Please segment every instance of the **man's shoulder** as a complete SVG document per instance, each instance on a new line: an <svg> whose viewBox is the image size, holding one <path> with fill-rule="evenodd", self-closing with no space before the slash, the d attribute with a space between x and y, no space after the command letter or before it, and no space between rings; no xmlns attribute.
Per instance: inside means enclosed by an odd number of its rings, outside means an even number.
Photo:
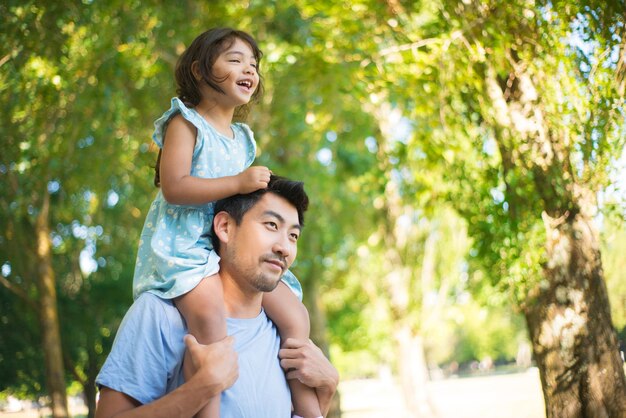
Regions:
<svg viewBox="0 0 626 418"><path fill-rule="evenodd" d="M144 292L138 296L130 307L129 311L138 310L146 310L157 312L169 313L169 311L175 310L177 311L175 306L172 300L168 299L164 299L150 292Z"/></svg>
<svg viewBox="0 0 626 418"><path fill-rule="evenodd" d="M171 391L182 382L181 365L184 352L183 338L186 331L182 324L184 323L176 308L171 301L162 299L155 295L143 293L136 299L127 312L117 332L111 351L96 380L97 384L128 395L142 403L149 403Z"/></svg>
<svg viewBox="0 0 626 418"><path fill-rule="evenodd" d="M159 309L165 308L169 306L174 306L172 300L168 299L164 299L148 291L142 293L134 300L133 306L139 305L140 306L144 305L145 306L160 307Z"/></svg>
<svg viewBox="0 0 626 418"><path fill-rule="evenodd" d="M165 326L184 327L184 323L182 317L172 300L162 298L149 292L145 292L139 295L129 309L124 320L134 322L139 321L143 323L151 323L161 328Z"/></svg>

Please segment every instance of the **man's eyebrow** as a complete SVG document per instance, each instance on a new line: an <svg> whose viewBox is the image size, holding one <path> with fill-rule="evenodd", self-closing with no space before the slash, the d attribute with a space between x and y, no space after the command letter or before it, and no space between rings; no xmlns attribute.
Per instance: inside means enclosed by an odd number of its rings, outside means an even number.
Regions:
<svg viewBox="0 0 626 418"><path fill-rule="evenodd" d="M265 216L269 216L274 217L280 222L284 224L286 222L284 217L278 213L274 211L270 210L267 210L263 212L264 217ZM291 226L291 228L295 228L299 230L302 230L302 226L298 223Z"/></svg>

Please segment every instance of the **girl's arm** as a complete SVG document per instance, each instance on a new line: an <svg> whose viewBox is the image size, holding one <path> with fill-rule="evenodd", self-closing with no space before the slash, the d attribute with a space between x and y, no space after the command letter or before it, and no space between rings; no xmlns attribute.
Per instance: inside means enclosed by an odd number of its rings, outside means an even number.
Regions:
<svg viewBox="0 0 626 418"><path fill-rule="evenodd" d="M165 135L161 158L160 169L161 186L164 198L170 203L180 205L188 205L203 204L241 193L248 193L268 186L270 175L270 169L259 166L249 168L238 175L207 179L191 176L191 166L197 131L195 126L178 114L169 123Z"/></svg>

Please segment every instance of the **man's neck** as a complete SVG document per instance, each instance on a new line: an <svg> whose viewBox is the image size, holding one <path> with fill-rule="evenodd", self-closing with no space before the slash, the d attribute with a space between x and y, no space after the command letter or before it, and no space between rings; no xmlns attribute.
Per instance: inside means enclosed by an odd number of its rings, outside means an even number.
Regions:
<svg viewBox="0 0 626 418"><path fill-rule="evenodd" d="M262 302L263 292L255 291L246 292L227 272L220 272L224 291L224 300L227 316L231 318L245 319L254 318L260 314Z"/></svg>

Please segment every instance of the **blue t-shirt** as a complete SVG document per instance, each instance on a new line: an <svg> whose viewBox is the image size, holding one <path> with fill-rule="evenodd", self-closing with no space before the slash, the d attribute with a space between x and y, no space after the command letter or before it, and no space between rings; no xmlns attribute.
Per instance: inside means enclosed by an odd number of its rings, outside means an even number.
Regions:
<svg viewBox="0 0 626 418"><path fill-rule="evenodd" d="M126 314L117 333L112 349L96 380L97 386L105 386L125 394L144 404L157 400L184 383L182 364L185 348L183 338L188 333L183 319L171 300L164 300L150 293L142 293ZM284 373L279 364L278 355L280 339L277 329L263 311L254 319L227 319L228 334L234 336L239 366L239 377L233 386L221 394L221 418L263 417L276 418L291 416L291 397Z"/></svg>

